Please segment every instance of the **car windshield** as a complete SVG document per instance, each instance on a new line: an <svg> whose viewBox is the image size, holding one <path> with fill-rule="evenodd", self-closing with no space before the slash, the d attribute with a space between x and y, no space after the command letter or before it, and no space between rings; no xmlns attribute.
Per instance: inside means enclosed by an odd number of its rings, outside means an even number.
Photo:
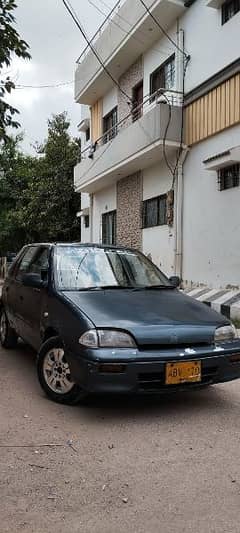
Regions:
<svg viewBox="0 0 240 533"><path fill-rule="evenodd" d="M169 281L159 269L149 260L144 256L136 251L120 249L116 249L76 246L57 246L55 252L55 278L57 286L60 290L79 290L98 289L145 288L158 287L162 288L171 287Z"/></svg>

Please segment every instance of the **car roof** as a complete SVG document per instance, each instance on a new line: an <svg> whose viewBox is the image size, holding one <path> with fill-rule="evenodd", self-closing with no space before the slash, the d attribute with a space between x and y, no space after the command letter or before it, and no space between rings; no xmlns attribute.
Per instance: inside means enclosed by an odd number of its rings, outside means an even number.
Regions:
<svg viewBox="0 0 240 533"><path fill-rule="evenodd" d="M50 247L61 246L63 247L70 246L74 247L75 246L86 248L88 247L90 248L105 249L113 249L120 250L118 249L125 250L134 250L133 248L124 246L122 245L108 245L96 243L90 243L70 242L41 242L39 243L30 243L26 245L25 246L25 247L38 246L46 246Z"/></svg>

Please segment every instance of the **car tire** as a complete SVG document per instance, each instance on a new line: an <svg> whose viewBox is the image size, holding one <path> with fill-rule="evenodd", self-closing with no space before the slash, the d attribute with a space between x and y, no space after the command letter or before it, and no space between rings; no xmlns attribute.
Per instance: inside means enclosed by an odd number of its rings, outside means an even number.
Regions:
<svg viewBox="0 0 240 533"><path fill-rule="evenodd" d="M39 382L42 388L46 394L52 401L63 404L72 405L85 402L89 395L78 385L71 380L70 369L65 354L63 343L60 337L52 337L44 342L44 343L41 347L37 357L37 370Z"/></svg>
<svg viewBox="0 0 240 533"><path fill-rule="evenodd" d="M17 346L18 336L14 329L10 326L6 313L3 307L0 310L0 342L3 347L8 349L12 349L16 347Z"/></svg>

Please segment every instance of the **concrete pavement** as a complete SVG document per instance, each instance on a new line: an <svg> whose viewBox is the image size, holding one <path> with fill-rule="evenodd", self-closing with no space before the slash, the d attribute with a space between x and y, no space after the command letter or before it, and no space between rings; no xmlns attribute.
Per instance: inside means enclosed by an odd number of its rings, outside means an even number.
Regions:
<svg viewBox="0 0 240 533"><path fill-rule="evenodd" d="M0 421L0 476L1 492L0 515L1 533L51 533L55 531L62 533L239 533L240 513L239 422L240 382L213 387L204 391L156 398L132 399L119 398L115 400L108 398L93 401L88 407L68 407L56 405L47 400L38 386L33 352L23 346L15 351L0 350L0 376L1 398ZM53 443L57 446L43 446Z"/></svg>

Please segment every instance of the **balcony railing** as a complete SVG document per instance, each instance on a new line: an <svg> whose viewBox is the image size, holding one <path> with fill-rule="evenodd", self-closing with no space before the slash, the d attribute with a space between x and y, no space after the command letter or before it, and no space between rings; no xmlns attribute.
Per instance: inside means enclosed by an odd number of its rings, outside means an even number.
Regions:
<svg viewBox="0 0 240 533"><path fill-rule="evenodd" d="M87 46L77 60L75 75L75 101L82 104L92 105L106 94L114 85L113 78L117 80L128 70L131 65L157 42L161 36L158 25L154 23L149 13L139 0L119 0L92 39L91 46ZM161 22L166 31L186 10L185 0L145 0L146 6L154 17ZM102 62L106 68L102 67Z"/></svg>
<svg viewBox="0 0 240 533"><path fill-rule="evenodd" d="M132 109L129 114L108 130L100 137L96 141L86 148L81 152L81 159L85 159L88 157L93 159L95 153L102 145L106 144L111 141L125 128L133 122L135 122L141 118L144 113L151 109L153 105L157 102L172 106L181 107L183 104L183 93L178 91L162 89L158 89L154 94L148 95L144 98L142 103L137 106L132 105Z"/></svg>
<svg viewBox="0 0 240 533"><path fill-rule="evenodd" d="M90 43L93 47L94 45L97 41L101 35L105 28L114 17L116 16L117 12L121 7L125 1L126 0L118 0L110 12L91 39ZM86 56L89 51L90 47L91 46L87 45L82 52L78 58L76 62L77 64L81 64L84 60Z"/></svg>

